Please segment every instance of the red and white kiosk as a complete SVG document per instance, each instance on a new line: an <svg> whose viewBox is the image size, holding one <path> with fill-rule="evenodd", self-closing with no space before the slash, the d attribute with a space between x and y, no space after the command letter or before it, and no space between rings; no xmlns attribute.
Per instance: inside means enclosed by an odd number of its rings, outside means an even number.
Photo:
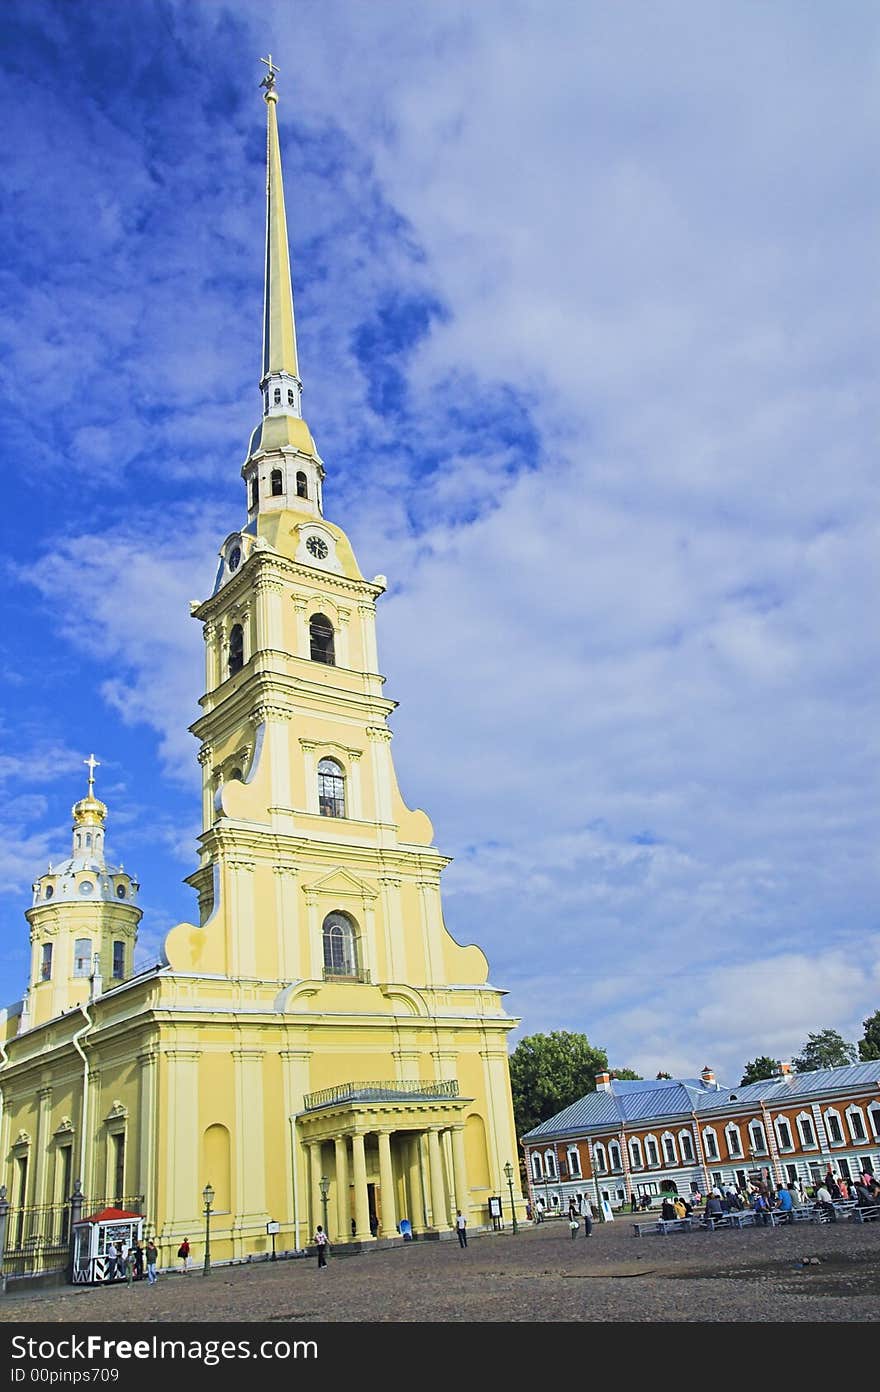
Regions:
<svg viewBox="0 0 880 1392"><path fill-rule="evenodd" d="M112 1207L106 1208L75 1223L73 1229L73 1284L97 1284L107 1281L109 1269L109 1257L118 1242L123 1242L129 1251L143 1236L144 1217L134 1212ZM114 1272L114 1279L124 1279L124 1273Z"/></svg>

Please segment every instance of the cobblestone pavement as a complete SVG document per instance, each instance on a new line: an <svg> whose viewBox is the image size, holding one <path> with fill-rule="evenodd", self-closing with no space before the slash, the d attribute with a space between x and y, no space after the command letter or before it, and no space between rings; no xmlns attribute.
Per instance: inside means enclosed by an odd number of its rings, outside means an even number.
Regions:
<svg viewBox="0 0 880 1392"><path fill-rule="evenodd" d="M473 1235L465 1250L455 1240L421 1241L355 1254L331 1254L327 1269L319 1271L314 1255L214 1268L206 1279L197 1264L189 1274L162 1273L156 1285L60 1288L32 1293L7 1292L0 1300L0 1321L26 1326L31 1323L182 1322L551 1322L798 1321L877 1322L880 1281L880 1223L823 1225L635 1237L628 1220L596 1226L589 1240L581 1230L573 1240L562 1222ZM818 1256L819 1265L802 1266L803 1257Z"/></svg>

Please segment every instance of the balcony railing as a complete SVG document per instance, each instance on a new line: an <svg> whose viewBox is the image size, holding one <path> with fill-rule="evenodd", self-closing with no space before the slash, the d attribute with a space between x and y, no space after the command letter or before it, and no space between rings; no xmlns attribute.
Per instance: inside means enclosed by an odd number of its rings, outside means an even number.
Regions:
<svg viewBox="0 0 880 1392"><path fill-rule="evenodd" d="M304 1110L308 1111L345 1102L368 1101L425 1100L459 1097L459 1086L457 1080L435 1081L406 1081L389 1080L385 1081L349 1082L306 1095L304 1099Z"/></svg>

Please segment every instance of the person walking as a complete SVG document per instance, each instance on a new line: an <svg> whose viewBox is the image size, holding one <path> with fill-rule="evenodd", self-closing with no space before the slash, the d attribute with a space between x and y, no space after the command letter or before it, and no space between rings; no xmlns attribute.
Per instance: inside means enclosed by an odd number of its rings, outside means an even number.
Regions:
<svg viewBox="0 0 880 1392"><path fill-rule="evenodd" d="M177 1255L181 1262L181 1274L186 1275L188 1269L190 1253L190 1243L186 1237L179 1246Z"/></svg>
<svg viewBox="0 0 880 1392"><path fill-rule="evenodd" d="M140 1240L136 1240L132 1253L134 1272L134 1280L139 1281L143 1279L144 1271L144 1251Z"/></svg>
<svg viewBox="0 0 880 1392"><path fill-rule="evenodd" d="M147 1278L148 1284L155 1284L157 1280L157 1272L158 1250L153 1239L148 1238L145 1249L145 1255Z"/></svg>
<svg viewBox="0 0 880 1392"><path fill-rule="evenodd" d="M590 1238L593 1228L592 1207L590 1201L586 1199L583 1214L585 1237Z"/></svg>
<svg viewBox="0 0 880 1392"><path fill-rule="evenodd" d="M111 1243L106 1254L107 1258L106 1281L110 1282L114 1281L116 1277L118 1258L118 1243Z"/></svg>
<svg viewBox="0 0 880 1392"><path fill-rule="evenodd" d="M317 1260L318 1270L327 1267L327 1250L329 1246L327 1235L324 1231L322 1225L318 1223L313 1241L314 1240L317 1252Z"/></svg>
<svg viewBox="0 0 880 1392"><path fill-rule="evenodd" d="M466 1219L459 1208L456 1214L456 1219L455 1223L459 1244L461 1248L466 1248L468 1244L467 1241L467 1228Z"/></svg>
<svg viewBox="0 0 880 1392"><path fill-rule="evenodd" d="M129 1248L124 1240L117 1244L117 1274L119 1279L124 1279L128 1277L129 1259Z"/></svg>

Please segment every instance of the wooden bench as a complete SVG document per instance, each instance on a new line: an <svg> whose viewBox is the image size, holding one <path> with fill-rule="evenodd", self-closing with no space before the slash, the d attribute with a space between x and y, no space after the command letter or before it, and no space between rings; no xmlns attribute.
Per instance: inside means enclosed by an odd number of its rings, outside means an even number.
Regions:
<svg viewBox="0 0 880 1392"><path fill-rule="evenodd" d="M862 1223L875 1220L880 1221L880 1204L870 1205L858 1205L852 1208L849 1215L851 1220Z"/></svg>

